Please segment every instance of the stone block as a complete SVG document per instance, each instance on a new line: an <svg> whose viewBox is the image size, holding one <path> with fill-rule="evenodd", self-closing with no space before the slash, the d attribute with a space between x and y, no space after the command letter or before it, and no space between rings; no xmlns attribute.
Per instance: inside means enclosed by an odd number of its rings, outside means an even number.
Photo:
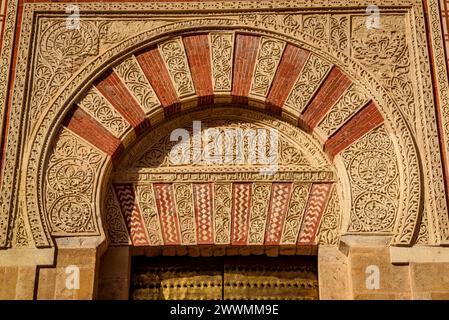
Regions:
<svg viewBox="0 0 449 320"><path fill-rule="evenodd" d="M38 272L39 274L38 278L39 278L38 282L37 299L40 300L53 300L55 297L56 270L55 268L40 268Z"/></svg>
<svg viewBox="0 0 449 320"><path fill-rule="evenodd" d="M34 289L37 284L36 273L36 266L22 266L18 268L18 273L15 299L22 300L32 300L34 297Z"/></svg>
<svg viewBox="0 0 449 320"><path fill-rule="evenodd" d="M127 300L129 296L129 280L121 278L106 278L101 280L100 278L98 299L103 300Z"/></svg>
<svg viewBox="0 0 449 320"><path fill-rule="evenodd" d="M411 263L410 266L411 270L410 271L412 286L413 291L422 292L431 292L436 291L445 292L449 293L449 263Z"/></svg>
<svg viewBox="0 0 449 320"><path fill-rule="evenodd" d="M0 267L0 299L6 300L10 300L15 298L16 292L16 288L18 273L18 267Z"/></svg>
<svg viewBox="0 0 449 320"><path fill-rule="evenodd" d="M76 265L80 266L83 265L95 265L97 257L97 249L92 248L86 249L80 249L72 248L68 249L64 248L58 250L57 261L57 266L61 266Z"/></svg>
<svg viewBox="0 0 449 320"><path fill-rule="evenodd" d="M411 292L410 284L409 267L407 266L401 266L393 265L390 261L388 247L381 248L371 247L362 247L360 248L351 248L349 257L350 261L350 272L352 280L353 291L355 295L363 294L370 295L379 293L388 294L407 294ZM370 274L366 273L368 266L375 266L379 267L380 285L379 289L368 289L366 283L367 278Z"/></svg>
<svg viewBox="0 0 449 320"><path fill-rule="evenodd" d="M343 254L335 247L320 247L318 253L318 274L320 298L324 300L339 299L350 299L350 284L348 274L349 267L348 264L347 257Z"/></svg>

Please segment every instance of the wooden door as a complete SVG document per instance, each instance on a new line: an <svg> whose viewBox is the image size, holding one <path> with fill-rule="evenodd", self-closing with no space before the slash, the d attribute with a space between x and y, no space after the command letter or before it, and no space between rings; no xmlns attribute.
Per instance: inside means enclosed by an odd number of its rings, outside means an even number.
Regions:
<svg viewBox="0 0 449 320"><path fill-rule="evenodd" d="M318 285L316 261L313 257L280 257L276 258L260 257L229 257L207 258L172 258L166 257L154 258L141 257L133 259L133 269L130 298L138 300L229 300L251 300L255 299L272 300L289 300L318 299Z"/></svg>

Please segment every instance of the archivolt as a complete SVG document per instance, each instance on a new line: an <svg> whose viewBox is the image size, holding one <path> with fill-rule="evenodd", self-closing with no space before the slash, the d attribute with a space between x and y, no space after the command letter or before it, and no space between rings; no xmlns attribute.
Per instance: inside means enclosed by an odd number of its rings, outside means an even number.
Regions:
<svg viewBox="0 0 449 320"><path fill-rule="evenodd" d="M51 195L56 199L65 199L64 203L48 204L43 192L47 188L49 169L59 142L67 132L81 137L78 150L94 150L86 154L98 153L99 159L88 162L94 173L91 196L96 208L90 207L92 217L90 227L80 232L57 232L53 235L99 234L100 230L95 225L94 212L99 212L101 187L107 180L111 156L116 157L147 125L154 126L186 108L199 108L213 102L233 102L260 108L298 126L316 137L341 169L350 170L355 162L352 157L360 157L364 146L369 146L375 154L367 155L381 161L397 161L397 179L389 182L389 190L372 190L370 186L360 187L362 179L357 182L344 176L338 178L357 184L358 198L345 198L346 204L356 210L367 206L372 209L365 218L380 219L385 212L379 213L378 204L388 196L397 204L395 225L387 228L369 230L358 222L349 227L353 232L394 234L394 244L410 245L415 239L421 216L421 193L419 161L411 134L395 103L370 74L358 64L340 52L323 52L317 40L293 30L284 30L285 34L274 33L260 26L256 29L233 20L219 19L203 19L177 23L143 33L121 43L100 56L78 73L55 100L39 121L27 159L26 210L36 246L49 246L54 223L48 218L49 210L73 210L77 213L89 210L88 206L71 207L64 204L73 202L80 196L59 191ZM227 38L230 34L232 38L231 84L225 90L221 89L216 77L220 64L214 65L214 36ZM211 85L203 82L207 74L199 74L200 69L195 69L195 52L189 53L189 46L193 48L199 31L208 39L211 54L209 79L215 79ZM169 79L169 88L158 87L158 79ZM354 101L355 96L358 104L347 113L347 101ZM101 139L95 142L87 130L94 130ZM372 202L366 197L367 191L377 195ZM121 102L124 97L132 97L125 106ZM252 63L254 72L248 71L246 63ZM137 61L139 67L136 74L132 69ZM136 75L145 77L142 85ZM285 92L291 80L295 85ZM82 166L77 159L71 165ZM316 87L308 86L314 79ZM244 48L254 48L244 54ZM337 123L335 114L341 118ZM296 79L287 78L296 74ZM303 92L312 94L304 96ZM244 62L239 64L240 57Z"/></svg>

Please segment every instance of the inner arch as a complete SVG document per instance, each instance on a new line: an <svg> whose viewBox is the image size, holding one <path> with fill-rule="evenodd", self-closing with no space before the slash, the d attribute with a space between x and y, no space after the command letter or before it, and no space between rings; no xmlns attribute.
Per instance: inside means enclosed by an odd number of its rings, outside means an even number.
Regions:
<svg viewBox="0 0 449 320"><path fill-rule="evenodd" d="M340 230L340 208L335 205L339 196L335 170L316 141L298 128L256 111L222 107L215 107L204 110L187 113L149 131L119 159L111 176L104 208L104 218L110 241L114 245L153 246L187 246L206 245L229 246L284 246L289 247L314 246L320 241L330 244L335 243ZM324 228L325 237L320 237L321 222L331 214L336 221L333 230ZM176 130L183 130L189 134L184 144L169 139L177 139ZM200 159L194 157L195 149L200 146ZM199 123L202 131L197 133ZM267 167L272 171L265 171Z"/></svg>

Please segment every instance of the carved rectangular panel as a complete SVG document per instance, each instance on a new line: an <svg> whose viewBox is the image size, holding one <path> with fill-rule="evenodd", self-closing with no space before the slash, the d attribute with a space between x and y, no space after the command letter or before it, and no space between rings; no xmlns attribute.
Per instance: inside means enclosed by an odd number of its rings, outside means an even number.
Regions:
<svg viewBox="0 0 449 320"><path fill-rule="evenodd" d="M231 92L232 85L234 46L234 34L225 32L210 32L211 53L212 71L214 92Z"/></svg>
<svg viewBox="0 0 449 320"><path fill-rule="evenodd" d="M126 121L114 108L101 94L97 89L93 87L87 94L79 103L80 107L95 119L116 137L119 138L124 134L129 125Z"/></svg>
<svg viewBox="0 0 449 320"><path fill-rule="evenodd" d="M181 240L183 245L195 245L197 242L196 235L197 229L196 225L194 209L194 202L193 198L192 185L189 183L174 183L173 185L175 197L180 229L181 235Z"/></svg>
<svg viewBox="0 0 449 320"><path fill-rule="evenodd" d="M264 99L267 95L283 53L286 44L285 42L272 39L265 37L261 37L260 40L259 49L254 72L253 79L251 87L250 94Z"/></svg>
<svg viewBox="0 0 449 320"><path fill-rule="evenodd" d="M404 192L399 183L400 178L399 173L400 168L392 150L393 142L385 127L381 126L367 134L340 154L343 159L349 175L350 179L355 182L352 187L351 220L349 224L348 231L352 233L385 233L389 234L394 228L396 216L395 213L400 202L395 199L400 199L400 195Z"/></svg>
<svg viewBox="0 0 449 320"><path fill-rule="evenodd" d="M194 196L197 230L197 238L198 244L213 244L214 242L213 227L214 215L212 199L212 184L208 183L202 183L200 184L193 184Z"/></svg>
<svg viewBox="0 0 449 320"><path fill-rule="evenodd" d="M232 217L233 217L232 226L231 243L234 245L246 245L248 237L248 227L250 215L251 203L251 194L252 184L248 183L234 183L233 186L233 194Z"/></svg>
<svg viewBox="0 0 449 320"><path fill-rule="evenodd" d="M316 235L321 222L321 219L328 202L330 194L332 188L332 184L313 184L310 193L304 217L302 224L300 233L298 239L298 244L314 244Z"/></svg>
<svg viewBox="0 0 449 320"><path fill-rule="evenodd" d="M195 94L195 90L190 72L189 64L188 62L183 43L180 37L179 38L175 38L163 43L158 45L159 51L164 61L171 78L175 87L180 98L191 95Z"/></svg>
<svg viewBox="0 0 449 320"><path fill-rule="evenodd" d="M320 86L331 69L331 64L325 61L313 54L311 54L296 82L286 102L285 108L288 109L289 113L297 117L302 113Z"/></svg>
<svg viewBox="0 0 449 320"><path fill-rule="evenodd" d="M267 219L268 209L269 205L269 201L266 200L270 198L271 188L271 183L254 183L252 187L252 200L251 211L250 224L248 244L253 245L260 245L264 244L264 238Z"/></svg>
<svg viewBox="0 0 449 320"><path fill-rule="evenodd" d="M270 202L269 215L265 239L265 245L279 245L281 238L281 234L284 222L285 217L288 209L288 204L290 199L291 193L291 189L292 185L289 183L274 183L272 189L271 197Z"/></svg>
<svg viewBox="0 0 449 320"><path fill-rule="evenodd" d="M105 159L105 155L88 143L74 134L69 130L63 127L58 134L58 138L52 147L52 152L49 158L48 165L48 170L45 178L44 193L47 206L47 212L51 230L53 235L62 236L68 236L99 235L99 232L93 204L96 197L94 185L94 177L100 174L101 166Z"/></svg>
<svg viewBox="0 0 449 320"><path fill-rule="evenodd" d="M261 175L258 167L240 167L238 172L206 172L206 170L200 173L203 180L217 183L225 181L230 182L251 182L255 181L260 182L287 181L318 182L333 182L337 179L334 171L304 170L304 167L294 166L288 167L280 167L278 171L272 175ZM134 182L138 181L147 182L164 182L169 183L173 181L192 182L198 181L198 173L185 172L173 166L173 169L167 170L162 169L155 173L147 172L144 167L138 177L131 173L125 172L119 172L115 175L116 181L125 181Z"/></svg>
<svg viewBox="0 0 449 320"><path fill-rule="evenodd" d="M284 223L282 232L281 243L283 245L292 245L296 244L302 221L308 197L311 184L309 183L294 183L292 187L292 194L288 205L288 209Z"/></svg>
<svg viewBox="0 0 449 320"><path fill-rule="evenodd" d="M114 68L117 73L130 91L143 108L146 114L153 114L160 106L160 102L155 92L146 77L136 59L134 56L131 56L115 67Z"/></svg>
<svg viewBox="0 0 449 320"><path fill-rule="evenodd" d="M444 42L446 48L446 52L449 52L449 1L447 0L439 0L440 4L441 15L442 21L442 30ZM449 64L449 57L446 57L446 62L448 66Z"/></svg>
<svg viewBox="0 0 449 320"><path fill-rule="evenodd" d="M230 244L231 226L232 195L232 183L214 183L214 205L215 215L214 224L215 244Z"/></svg>
<svg viewBox="0 0 449 320"><path fill-rule="evenodd" d="M352 82L350 78L340 70L334 67L330 72L306 108L303 112L303 120L307 125L310 128L314 129L317 125L332 108L337 102L346 90L348 89Z"/></svg>
<svg viewBox="0 0 449 320"><path fill-rule="evenodd" d="M162 232L164 239L164 245L177 245L181 244L180 234L179 229L179 222L178 216L176 210L173 188L172 184L155 184L153 185L155 193L156 202L159 214L161 221Z"/></svg>
<svg viewBox="0 0 449 320"><path fill-rule="evenodd" d="M338 245L338 241L340 233L341 223L341 218L339 210L340 202L336 187L334 187L331 194L330 199L325 212L323 216L321 225L318 233L317 240L318 244L333 245Z"/></svg>
<svg viewBox="0 0 449 320"><path fill-rule="evenodd" d="M114 191L112 186L110 186L107 191L105 203L105 217L107 228L108 235L112 245L127 245L131 244L131 240L128 233L121 211L119 202L118 202Z"/></svg>
<svg viewBox="0 0 449 320"><path fill-rule="evenodd" d="M101 94L126 121L135 129L139 128L144 122L146 116L140 104L132 94L115 71L111 70L106 76L95 82L95 87Z"/></svg>
<svg viewBox="0 0 449 320"><path fill-rule="evenodd" d="M153 187L150 183L145 185L136 185L136 194L139 205L146 227L150 246L158 246L163 244L163 240L161 230L160 222L160 218L157 210Z"/></svg>
<svg viewBox="0 0 449 320"><path fill-rule="evenodd" d="M149 244L145 226L140 210L138 206L136 197L133 189L133 185L127 184L123 184L121 185L114 185L114 190L115 188L117 198L120 203L122 211L134 246L145 246Z"/></svg>
<svg viewBox="0 0 449 320"><path fill-rule="evenodd" d="M351 85L351 87L347 90L336 104L330 111L323 119L318 126L318 127L324 134L327 138L334 134L343 124L359 110L371 100L355 85Z"/></svg>

